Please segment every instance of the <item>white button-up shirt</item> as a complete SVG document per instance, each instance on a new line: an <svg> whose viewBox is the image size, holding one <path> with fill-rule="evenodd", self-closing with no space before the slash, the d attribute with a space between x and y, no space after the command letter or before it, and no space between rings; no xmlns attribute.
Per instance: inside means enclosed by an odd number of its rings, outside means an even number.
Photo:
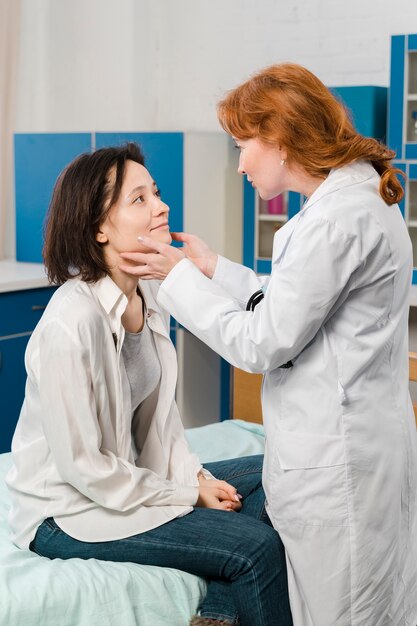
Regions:
<svg viewBox="0 0 417 626"><path fill-rule="evenodd" d="M161 311L155 300L159 284L152 281L140 285L148 311L148 324L153 333L162 371L159 387L139 406L132 419L130 388L120 353L125 333L120 319L127 305L127 298L108 276L94 284L88 284L78 279L71 279L56 291L29 341L25 358L27 377L25 398L12 444L14 464L7 477L12 505L9 521L14 542L21 547L27 547L44 519L52 516L67 534L84 541L101 541L114 540L149 530L190 511L198 498L198 473L201 469L198 457L190 453L174 398L177 375L176 353L169 337L169 316Z"/></svg>

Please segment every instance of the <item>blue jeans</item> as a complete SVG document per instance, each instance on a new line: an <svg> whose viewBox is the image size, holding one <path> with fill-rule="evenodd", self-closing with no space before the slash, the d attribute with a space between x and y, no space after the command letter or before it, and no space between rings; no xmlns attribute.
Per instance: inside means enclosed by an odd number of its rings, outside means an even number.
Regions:
<svg viewBox="0 0 417 626"><path fill-rule="evenodd" d="M262 459L260 455L212 463L204 465L216 478L230 482L243 497L242 510L238 513L202 508L196 508L189 514L149 531L123 539L93 543L78 541L61 530L52 518L44 520L29 548L44 557L66 559L75 557L85 559L92 558L120 562L124 561L179 569L206 578L208 583L207 594L200 607L201 615L215 619L223 619L244 626L292 626L292 620L288 596L285 554L279 534L272 527L265 510L265 498L261 483Z"/></svg>

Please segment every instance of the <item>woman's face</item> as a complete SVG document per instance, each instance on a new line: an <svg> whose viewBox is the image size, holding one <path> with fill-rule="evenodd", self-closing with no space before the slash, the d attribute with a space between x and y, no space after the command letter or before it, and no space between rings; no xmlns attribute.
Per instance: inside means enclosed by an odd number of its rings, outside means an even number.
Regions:
<svg viewBox="0 0 417 626"><path fill-rule="evenodd" d="M96 236L97 241L106 244L104 248L105 254L108 260L115 259L120 252L134 251L149 252L149 249L144 247L138 241L136 237L145 235L161 242L171 244L171 237L168 222L169 207L161 200L159 191L156 184L145 167L129 159L125 166L124 177L119 198L110 209ZM113 170L110 174L110 182L116 176Z"/></svg>
<svg viewBox="0 0 417 626"><path fill-rule="evenodd" d="M240 150L240 154L238 172L243 175L246 175L248 180L257 191L262 199L267 200L274 198L279 194L288 189L288 169L286 165L281 164L281 160L286 160L287 155L285 150L275 146L271 146L262 142L257 138L241 140L234 138L236 144Z"/></svg>

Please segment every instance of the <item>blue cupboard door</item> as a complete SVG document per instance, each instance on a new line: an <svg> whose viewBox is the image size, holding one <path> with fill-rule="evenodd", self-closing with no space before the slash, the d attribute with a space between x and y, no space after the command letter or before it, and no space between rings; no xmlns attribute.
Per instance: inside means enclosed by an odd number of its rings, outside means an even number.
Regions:
<svg viewBox="0 0 417 626"><path fill-rule="evenodd" d="M102 133L97 132L95 136L95 149L118 145L131 141L139 143L145 158L145 165L160 189L162 199L170 208L169 222L171 231L183 231L183 175L184 169L183 160L184 156L183 143L183 133L177 132L146 132Z"/></svg>
<svg viewBox="0 0 417 626"><path fill-rule="evenodd" d="M26 378L26 373L24 363L24 355L30 335L30 333L21 336L0 340L0 395L1 399L0 420L0 453L9 452L11 447L11 442L24 398L24 394Z"/></svg>
<svg viewBox="0 0 417 626"><path fill-rule="evenodd" d="M54 185L59 174L75 157L82 153L91 151L91 133L30 133L28 134L16 134L14 138L15 162L16 239L16 257L17 261L34 262L42 262L43 226L46 214L51 198Z"/></svg>

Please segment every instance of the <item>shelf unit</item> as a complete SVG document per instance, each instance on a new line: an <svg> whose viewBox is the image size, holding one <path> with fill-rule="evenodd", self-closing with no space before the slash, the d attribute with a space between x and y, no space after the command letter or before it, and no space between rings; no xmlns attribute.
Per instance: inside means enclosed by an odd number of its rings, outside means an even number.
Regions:
<svg viewBox="0 0 417 626"><path fill-rule="evenodd" d="M417 34L409 34L407 35L394 35L391 40L391 68L388 125L388 145L396 151L395 165L406 174L404 200L399 204L408 228L413 247L413 284L417 284Z"/></svg>

